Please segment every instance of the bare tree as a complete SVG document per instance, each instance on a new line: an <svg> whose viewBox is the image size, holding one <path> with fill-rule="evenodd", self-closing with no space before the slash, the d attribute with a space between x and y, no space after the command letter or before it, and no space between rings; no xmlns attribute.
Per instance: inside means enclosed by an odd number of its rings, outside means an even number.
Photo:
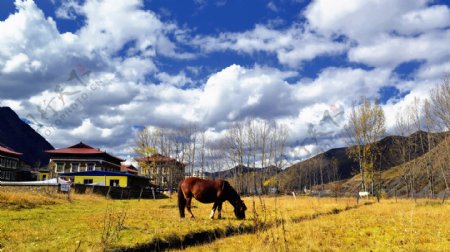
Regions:
<svg viewBox="0 0 450 252"><path fill-rule="evenodd" d="M336 200L337 200L339 192L339 191L341 188L339 180L340 180L339 169L339 160L336 158L334 156L331 162L331 174L332 179L334 182L332 190L334 191Z"/></svg>
<svg viewBox="0 0 450 252"><path fill-rule="evenodd" d="M241 170L244 165L244 143L245 139L244 132L244 124L241 122L235 122L228 130L226 136L225 143L226 141L226 147L229 151L228 155L234 169L234 181L236 184L238 192L242 192L242 187L240 178Z"/></svg>
<svg viewBox="0 0 450 252"><path fill-rule="evenodd" d="M408 112L411 110L407 109L401 111L397 113L396 118L396 123L395 127L397 134L404 138L399 138L397 144L399 147L399 157L402 159L401 162L403 173L403 178L405 182L407 190L407 194L414 198L414 171L412 166L408 162L412 160L411 153L414 146L414 141L408 136L412 133L414 126L412 120L412 118ZM406 139L406 143L405 145L404 139Z"/></svg>
<svg viewBox="0 0 450 252"><path fill-rule="evenodd" d="M346 128L349 141L352 145L349 149L349 156L359 163L359 166L362 179L361 189L365 191L367 190L367 183L370 183L372 188L372 194L374 191L374 164L376 157L377 146L375 144L385 133L385 119L383 110L376 99L373 103L368 99L362 96L359 106L353 106L348 123Z"/></svg>
<svg viewBox="0 0 450 252"><path fill-rule="evenodd" d="M257 180L256 175L256 168L257 154L259 143L259 137L258 139L256 124L254 120L252 120L248 122L247 129L247 134L249 146L249 155L251 159L252 169L253 167L252 178L252 182L254 193L258 192Z"/></svg>
<svg viewBox="0 0 450 252"><path fill-rule="evenodd" d="M435 123L436 127L443 131L447 133L444 139L446 148L446 153L450 153L448 141L450 141L448 134L448 132L450 129L450 80L447 75L443 80L438 86L431 90L430 95L430 112L432 119ZM449 192L449 187L447 177L448 172L449 174L449 169L447 164L442 163L440 166L441 173L446 187L446 192Z"/></svg>
<svg viewBox="0 0 450 252"><path fill-rule="evenodd" d="M434 148L433 144L434 142L432 138L432 132L434 131L434 127L435 127L431 110L431 105L429 101L425 100L423 108L423 112L425 119L425 125L427 132L427 152L430 153L431 149ZM426 155L427 157L427 162L426 167L428 180L428 184L430 192L429 196L430 198L434 198L435 191L434 184L434 171L432 162L431 157L430 155Z"/></svg>
<svg viewBox="0 0 450 252"><path fill-rule="evenodd" d="M266 168L267 166L267 158L268 152L269 138L271 133L270 130L270 126L269 122L265 120L261 120L258 124L258 133L260 140L260 146L258 147L260 151L261 168ZM264 182L266 179L266 174L262 173L260 177L260 185L262 192L264 192L263 187L264 189Z"/></svg>
<svg viewBox="0 0 450 252"><path fill-rule="evenodd" d="M189 175L191 176L193 175L196 161L196 152L198 136L199 132L198 125L194 123L190 123L183 126L179 131L178 136L178 140L176 145L177 151L179 154L181 162L185 162L187 165Z"/></svg>
<svg viewBox="0 0 450 252"><path fill-rule="evenodd" d="M201 162L200 167L202 175L203 176L205 171L205 167L206 149L206 132L201 132L203 133L200 133L201 144L200 159Z"/></svg>

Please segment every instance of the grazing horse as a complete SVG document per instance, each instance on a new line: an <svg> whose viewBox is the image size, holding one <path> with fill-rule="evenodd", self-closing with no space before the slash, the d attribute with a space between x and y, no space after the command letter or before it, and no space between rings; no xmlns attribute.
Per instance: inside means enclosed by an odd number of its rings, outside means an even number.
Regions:
<svg viewBox="0 0 450 252"><path fill-rule="evenodd" d="M226 180L208 180L192 177L183 180L180 184L178 190L178 206L181 219L185 217L185 206L191 215L191 218L195 218L191 210L191 202L193 198L203 203L214 203L213 207L211 211L210 218L213 219L216 208L218 208L218 218L221 218L222 205L224 201L229 201L234 208L234 212L237 219L245 219L245 211L247 208L236 191L231 186Z"/></svg>

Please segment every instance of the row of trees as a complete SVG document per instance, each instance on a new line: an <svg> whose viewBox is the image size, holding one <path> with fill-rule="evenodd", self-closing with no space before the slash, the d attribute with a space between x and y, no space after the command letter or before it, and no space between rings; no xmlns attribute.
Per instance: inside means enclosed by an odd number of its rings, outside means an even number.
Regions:
<svg viewBox="0 0 450 252"><path fill-rule="evenodd" d="M258 119L250 119L242 122L234 122L230 127L223 131L220 137L210 138L206 129L202 129L196 124L189 124L177 129L161 128L145 128L137 133L135 153L143 157L149 157L157 153L166 156L172 157L182 163L186 164L186 172L191 175L196 171L205 172L213 172L233 168L233 182L239 192L261 191L265 180L273 173L272 167L282 167L286 165L285 153L288 131L284 126L268 120ZM253 179L244 178L243 173L244 168L266 168L267 174L263 173L260 177L253 174ZM151 163L141 163L144 174L149 175Z"/></svg>
<svg viewBox="0 0 450 252"><path fill-rule="evenodd" d="M287 161L285 157L286 144L288 136L288 130L282 125L278 125L270 121L258 119L247 120L247 121L234 123L231 128L227 131L223 146L223 152L234 168L234 183L240 192L261 192L264 188L264 181L278 172L278 168L283 168ZM251 173L252 177L251 182L247 179L243 179L240 177L243 173L241 169L246 167L253 169L254 172L256 168L265 168L259 174ZM274 186L277 187L276 183Z"/></svg>
<svg viewBox="0 0 450 252"><path fill-rule="evenodd" d="M409 194L414 198L415 184L414 186L417 153L424 153L429 151L435 147L439 139L432 139L434 135L430 132L447 132L450 128L450 84L449 79L444 79L441 83L431 90L429 99L421 100L416 98L412 105L405 108L396 115L396 134L405 137L410 135L415 132L420 132L409 138L405 145L402 139L398 139L400 148L398 158L402 159L403 177ZM385 134L385 116L383 110L376 99L373 103L368 99L363 97L358 105L353 106L346 129L350 147L348 153L349 157L358 162L359 170L361 177L361 190L365 191L380 192L382 187L381 168L382 153L381 148L377 143ZM440 167L433 167L433 160L428 160L426 167L430 197L434 197L436 176L436 169L439 169L447 191L449 190L447 178L449 172L448 167L445 163L438 165ZM447 143L450 139L444 135L443 139L446 149L444 155L450 153ZM429 133L423 134L419 134L423 129ZM409 161L412 161L413 165L407 165Z"/></svg>
<svg viewBox="0 0 450 252"><path fill-rule="evenodd" d="M447 133L450 128L450 83L449 79L444 79L441 84L430 91L430 98L423 100L415 99L412 105L405 108L396 115L396 130L399 135L405 136L415 131L420 131L425 130L428 134L415 134L415 138L410 139L406 144L402 145L399 157L403 162L402 166L404 171L403 180L406 186L408 195L413 198L415 197L416 183L418 179L418 168L424 168L426 171L429 197L434 198L436 191L436 183L440 177L444 184L447 191L449 190L448 179L449 172L448 161L444 161L450 155L448 134L430 134L432 132L443 132ZM429 152L435 147L443 141L443 157L432 160L431 154L426 156L427 159L425 165L417 163L417 160L412 157L411 153L422 152Z"/></svg>
<svg viewBox="0 0 450 252"><path fill-rule="evenodd" d="M233 168L233 182L239 192L259 192L263 190L265 181L287 165L285 155L288 132L284 126L271 121L260 119L251 119L233 123L229 127L218 134L211 135L209 131L201 128L196 124L189 124L177 129L161 128L145 128L136 135L136 151L140 156L147 157L157 153L174 158L186 165L186 172L192 175L195 169L202 172L213 172ZM347 155L358 164L358 171L361 175L361 190L374 192L380 192L382 188L382 180L381 176L383 155L382 146L376 143L386 134L385 117L382 107L377 100L373 101L363 97L358 104L353 105L346 127L349 149ZM416 99L413 104L401 111L396 117L396 134L403 136L407 136L416 131L424 130L428 132L447 131L450 127L450 81L446 79L430 92L430 98L425 100ZM319 154L315 164L320 169L315 169L313 174L304 169L300 169L306 173L298 177L302 184L311 186L325 183L339 179L338 165L336 160L328 164L324 163ZM401 144L398 157L403 164L414 161L418 153L425 153L434 148L438 142L432 139L432 134L417 134L418 139L413 139L407 144ZM448 190L448 166L433 167L431 159L426 167L431 198L435 194L436 171L438 170ZM409 166L404 165L404 179L409 194L413 195L415 178L414 169ZM278 175L276 181L271 181L270 186L279 187ZM244 169L253 168L250 173L244 175ZM258 173L254 172L256 168L267 168ZM443 141L450 141L448 137Z"/></svg>

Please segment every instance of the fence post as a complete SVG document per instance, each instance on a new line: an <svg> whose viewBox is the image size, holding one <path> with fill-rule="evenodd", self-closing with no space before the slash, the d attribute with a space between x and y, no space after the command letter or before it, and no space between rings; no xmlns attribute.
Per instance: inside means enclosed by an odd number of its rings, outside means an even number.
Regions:
<svg viewBox="0 0 450 252"><path fill-rule="evenodd" d="M109 186L106 196L106 198L108 198L110 193L111 187L112 186Z"/></svg>
<svg viewBox="0 0 450 252"><path fill-rule="evenodd" d="M447 188L446 190L445 188L444 193L442 200L442 204L444 204L446 199Z"/></svg>
<svg viewBox="0 0 450 252"><path fill-rule="evenodd" d="M155 195L155 191L154 187L151 187L151 189L154 201L156 199Z"/></svg>
<svg viewBox="0 0 450 252"><path fill-rule="evenodd" d="M140 201L142 196L143 190L144 189L142 186L141 188L138 201Z"/></svg>
<svg viewBox="0 0 450 252"><path fill-rule="evenodd" d="M67 193L69 203L71 200L70 195L71 187L71 183L69 183L69 189Z"/></svg>

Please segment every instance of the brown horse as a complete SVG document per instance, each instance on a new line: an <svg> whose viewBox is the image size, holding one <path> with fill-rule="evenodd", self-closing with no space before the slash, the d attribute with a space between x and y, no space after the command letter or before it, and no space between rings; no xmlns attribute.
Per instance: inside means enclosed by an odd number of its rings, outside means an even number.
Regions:
<svg viewBox="0 0 450 252"><path fill-rule="evenodd" d="M210 216L213 220L216 208L218 208L218 218L221 218L222 205L224 201L229 201L234 208L234 212L237 219L245 219L245 211L247 208L236 191L231 186L226 180L208 180L192 177L183 180L180 184L178 190L178 205L181 219L185 217L185 206L191 215L191 218L195 218L191 210L191 202L193 198L203 203L214 203Z"/></svg>

